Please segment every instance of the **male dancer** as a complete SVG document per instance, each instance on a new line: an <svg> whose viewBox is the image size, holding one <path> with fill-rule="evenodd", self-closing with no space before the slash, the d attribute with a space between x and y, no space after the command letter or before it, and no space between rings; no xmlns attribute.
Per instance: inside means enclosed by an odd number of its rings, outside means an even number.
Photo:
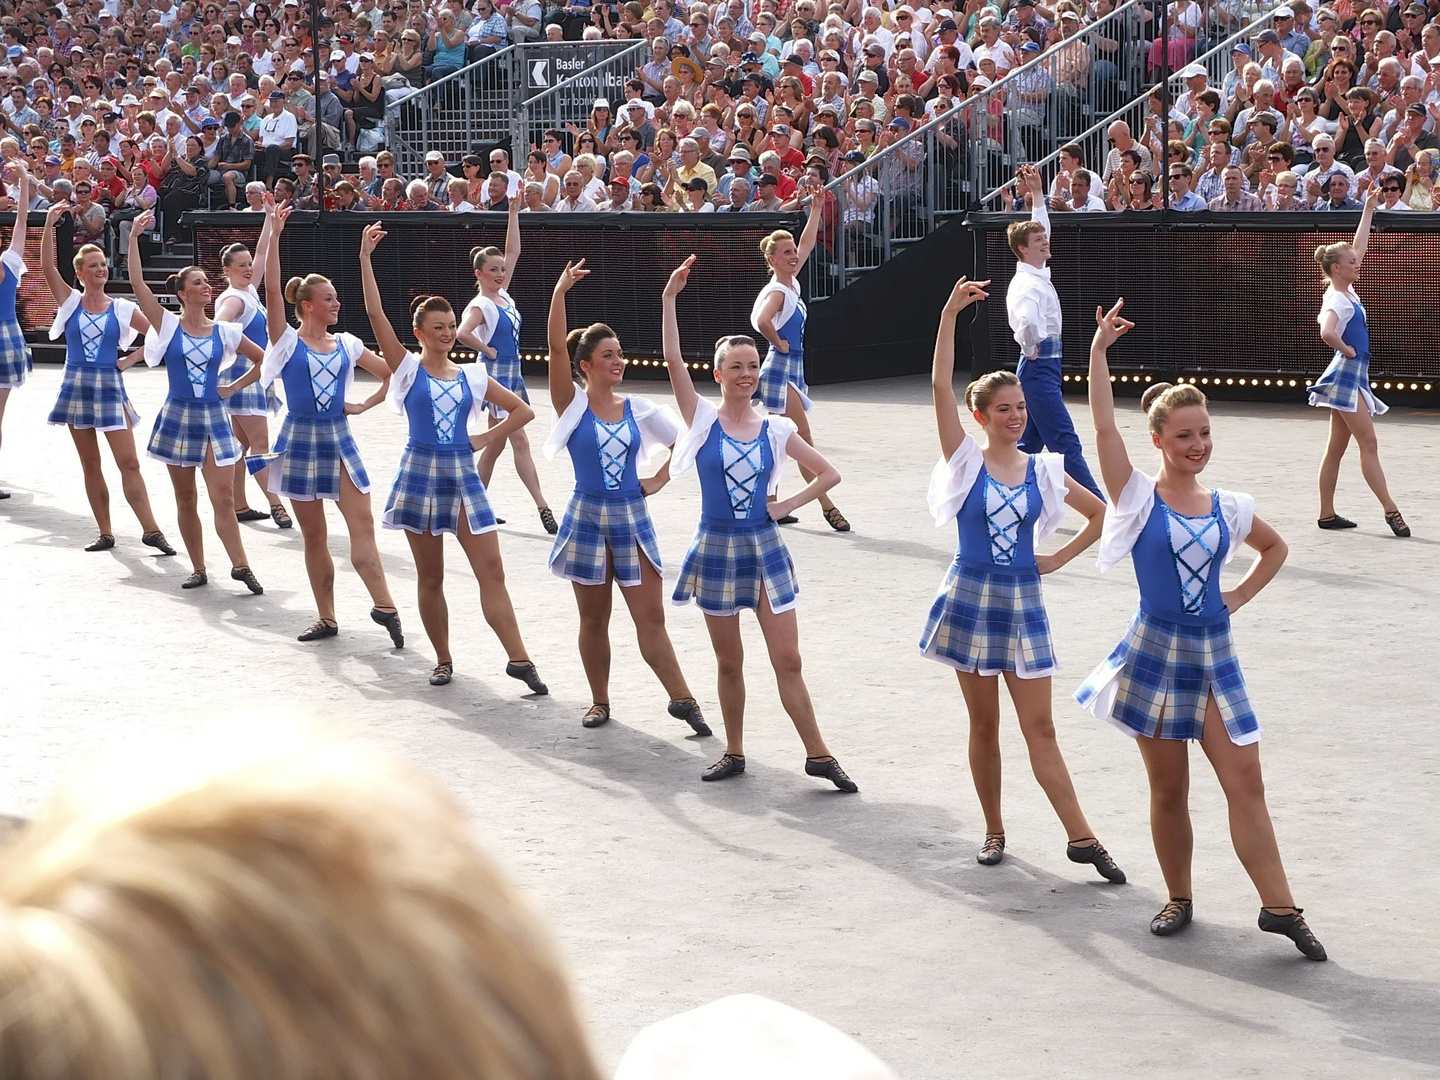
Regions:
<svg viewBox="0 0 1440 1080"><path fill-rule="evenodd" d="M1010 224L1006 238L1018 261L1006 294L1007 317L1021 352L1017 373L1024 391L1029 422L1018 449L1030 454L1045 449L1064 455L1066 473L1103 499L1104 497L1083 456L1081 444L1063 400L1061 373L1062 339L1062 311L1047 265L1050 254L1050 230L1041 176L1033 166L1021 166L1020 177L1032 197L1032 220Z"/></svg>

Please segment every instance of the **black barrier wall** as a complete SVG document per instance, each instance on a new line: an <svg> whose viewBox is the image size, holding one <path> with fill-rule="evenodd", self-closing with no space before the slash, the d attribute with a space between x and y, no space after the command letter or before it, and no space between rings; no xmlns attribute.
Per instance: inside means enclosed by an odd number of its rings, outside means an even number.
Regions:
<svg viewBox="0 0 1440 1080"><path fill-rule="evenodd" d="M1064 312L1065 371L1085 371L1097 304L1108 307L1121 295L1137 328L1109 351L1112 370L1165 377L1204 374L1303 382L1322 373L1333 353L1320 339L1316 320L1325 286L1313 253L1319 244L1352 239L1360 215L1353 213L1171 214L1162 225L1157 214L1052 214L1051 272ZM1440 322L1440 291L1435 288L1434 269L1440 262L1440 214L1377 213L1357 292L1366 306L1372 345L1371 379L1390 380L1423 391L1440 382L1440 352L1432 331ZM991 299L977 315L977 367L1014 366L1019 354L1007 322L1003 296L1016 264L1004 234L1009 222L1028 219L1016 214L982 214L965 220L974 235L978 276L992 278Z"/></svg>
<svg viewBox="0 0 1440 1080"><path fill-rule="evenodd" d="M521 214L522 254L510 289L522 316L521 353L542 360L546 351L545 324L554 284L567 262L584 259L592 274L571 292L568 307L571 328L604 321L616 331L628 355L636 359L661 357L661 292L672 270L692 253L699 256L690 285L677 301L683 351L689 361L710 362L718 337L749 332L752 302L770 276L758 243L775 228L800 229L795 215L745 214L712 215L638 214L610 215ZM341 303L339 329L369 340L373 337L364 309L358 259L360 229L375 220L382 220L389 234L372 257L386 312L402 339L410 340L410 301L419 294L443 294L459 312L476 291L468 253L475 246L504 246L506 214L381 214L297 212L282 233L281 257L284 277L320 272L333 280ZM227 244L241 242L253 248L261 223L259 214L227 213L189 214L195 237L197 262L223 288L218 255Z"/></svg>

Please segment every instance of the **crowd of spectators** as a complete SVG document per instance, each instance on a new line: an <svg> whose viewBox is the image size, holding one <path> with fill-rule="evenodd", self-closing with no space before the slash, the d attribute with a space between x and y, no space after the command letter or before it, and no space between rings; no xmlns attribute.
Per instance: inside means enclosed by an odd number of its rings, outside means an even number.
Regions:
<svg viewBox="0 0 1440 1080"><path fill-rule="evenodd" d="M726 0L702 2L542 0L323 0L318 29L301 1L93 0L65 5L19 0L4 7L0 156L9 197L22 160L37 179L34 210L60 198L72 203L79 237L117 240L140 211L158 205L167 233L193 207L256 209L266 189L298 207L336 210L501 210L514 198L529 212L727 212L804 209L821 197L826 240L838 229L870 229L882 199L901 223L920 196L927 170L951 170L988 139L987 124L1019 124L1031 135L1065 131L1064 118L1114 80L1121 57L1109 47L1137 33L1148 75L1166 60L1184 75L1167 118L1157 91L1142 132L1116 122L1105 161L1085 162L1079 144L1067 145L1047 198L1054 210L1113 211L1157 206L1163 166L1174 210L1350 210L1376 185L1387 209L1431 210L1440 163L1440 0L1313 7L1301 0L1274 9L1273 26L1236 46L1229 72L1214 84L1193 56L1266 11L1247 0L1174 0L1126 10L1127 28L1084 33L1115 9L1109 0L916 0L881 9L859 0ZM649 56L614 102L598 97L587 123L549 131L516 162L503 150L448 163L432 152L420 177L403 177L381 143L386 102L514 41L646 38ZM980 128L960 104L1042 54L1052 58L987 97ZM1057 149L1032 138L1024 150L1036 159ZM936 119L930 139L905 139L915 128ZM323 186L310 153L318 124ZM312 73L310 51L317 37L320 72ZM868 160L897 143L875 168Z"/></svg>

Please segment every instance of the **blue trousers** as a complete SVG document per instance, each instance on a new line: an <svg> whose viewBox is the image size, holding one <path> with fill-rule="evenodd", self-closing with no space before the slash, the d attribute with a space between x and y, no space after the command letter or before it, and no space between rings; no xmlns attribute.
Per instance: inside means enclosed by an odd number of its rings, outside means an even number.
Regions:
<svg viewBox="0 0 1440 1080"><path fill-rule="evenodd" d="M1084 458L1081 444L1063 399L1061 375L1061 356L1058 338L1042 341L1035 359L1021 357L1017 371L1024 392L1028 418L1026 431L1019 444L1020 451L1031 453L1047 450L1063 455L1067 474L1104 500L1104 495L1095 480Z"/></svg>

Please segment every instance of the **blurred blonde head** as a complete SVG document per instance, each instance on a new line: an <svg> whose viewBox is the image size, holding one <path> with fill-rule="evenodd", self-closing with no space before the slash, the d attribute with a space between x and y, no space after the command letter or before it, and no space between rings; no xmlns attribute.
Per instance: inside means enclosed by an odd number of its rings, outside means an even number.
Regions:
<svg viewBox="0 0 1440 1080"><path fill-rule="evenodd" d="M0 1042L4 1077L78 1080L376 1078L392 1080L598 1080L563 974L539 925L489 861L473 847L464 813L429 783L370 752L355 747L287 741L186 749L109 767L72 785L0 855Z"/></svg>

